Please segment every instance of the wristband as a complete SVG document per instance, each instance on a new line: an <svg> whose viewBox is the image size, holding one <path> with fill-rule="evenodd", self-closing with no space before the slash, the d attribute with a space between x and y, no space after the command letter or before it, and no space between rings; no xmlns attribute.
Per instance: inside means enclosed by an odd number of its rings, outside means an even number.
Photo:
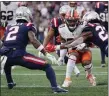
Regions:
<svg viewBox="0 0 109 96"><path fill-rule="evenodd" d="M45 48L44 47L44 46L42 44L36 49L40 51Z"/></svg>

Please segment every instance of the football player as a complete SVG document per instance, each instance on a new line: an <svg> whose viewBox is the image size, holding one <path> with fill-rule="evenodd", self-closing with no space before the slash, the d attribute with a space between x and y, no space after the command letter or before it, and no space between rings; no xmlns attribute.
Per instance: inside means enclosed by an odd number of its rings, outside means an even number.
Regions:
<svg viewBox="0 0 109 96"><path fill-rule="evenodd" d="M31 11L26 7L22 7L24 6L20 7L16 10L16 16L15 14L17 24L7 26L6 32L5 33L3 45L1 49L0 48L0 53L1 55L5 55L7 58L4 68L5 72L6 79L8 84L8 88L11 89L16 85L13 80L11 74L11 67L14 65L19 65L28 68L28 69L37 70L37 69L42 70L46 72L46 75L51 84L52 89L54 93L64 93L68 92L68 91L57 86L56 79L54 71L50 65L51 64L48 64L46 60L42 59L31 54L26 52L26 47L29 41L37 50L38 50L43 53L45 57L52 61L52 55L49 55L51 54L45 52L44 47L36 38L35 34L36 32L36 30L33 24L31 23L32 17Z"/></svg>
<svg viewBox="0 0 109 96"><path fill-rule="evenodd" d="M69 6L73 9L76 9L82 19L83 14L84 14L85 11L84 7L82 5L80 6L78 2L70 1L70 2L68 2L68 5L65 6L68 6L69 9ZM60 56L58 60L61 61L61 62L64 61L64 58L67 52L67 49L60 50ZM68 12L68 10L66 12L64 12L65 9L64 9L64 6L60 8L59 13L61 15L61 18L63 16L63 20L65 18L65 13ZM74 72L77 73L76 76L79 76L80 71L75 67ZM70 5L68 6L68 5ZM77 70L76 70L77 69Z"/></svg>
<svg viewBox="0 0 109 96"><path fill-rule="evenodd" d="M0 12L1 18L1 22L2 26L0 26L0 38L2 39L3 38L6 26L11 24L15 24L16 22L14 17L16 9L18 8L17 2L5 1L1 2L0 1L1 7L1 11ZM3 74L4 70L3 69L4 65L1 64L1 74ZM12 69L16 68L15 67L14 65Z"/></svg>
<svg viewBox="0 0 109 96"><path fill-rule="evenodd" d="M72 46L73 47L84 42L92 42L93 43L100 48L103 53L108 57L108 33L104 26L102 24L98 15L93 12L90 12L88 13L83 17L85 21L89 22L88 23L85 27L81 35L77 38L76 38L74 42L72 42L73 40L69 42L66 43L69 44L65 46L70 47Z"/></svg>
<svg viewBox="0 0 109 96"><path fill-rule="evenodd" d="M8 25L13 24L17 23L16 22L14 17L16 9L21 6L25 6L28 4L25 2L16 2L6 1L2 1L4 2L0 2L1 8L0 9L1 9L0 13L1 17L0 32L0 40L3 36L5 31L5 27Z"/></svg>
<svg viewBox="0 0 109 96"><path fill-rule="evenodd" d="M64 87L68 87L70 86L72 81L71 80L71 75L75 65L76 62L76 64L78 63L82 63L82 65L85 69L86 75L86 77L91 84L92 86L96 86L96 83L94 75L91 73L92 69L92 57L91 52L88 47L87 48L85 43L83 43L79 45L74 47L73 50L72 48L68 50L72 50L69 52L69 58L66 71L66 77L64 82L62 86ZM71 11L66 14L65 21L66 23L59 26L59 32L61 36L64 40L66 42L65 44L60 46L60 45L55 46L56 51L57 50L61 48L61 49L65 47L66 48L70 47L67 45L71 45L70 44L68 44L72 42L69 40L73 40L72 41L79 36L82 32L82 31L87 23L88 22L84 20L84 22L82 23L78 20L80 19L78 14L76 10L74 9L72 10L71 8ZM92 17L91 18L92 20ZM67 46L69 47L66 47Z"/></svg>
<svg viewBox="0 0 109 96"><path fill-rule="evenodd" d="M97 2L95 8L95 10L99 15L104 27L105 27L108 32L108 2L104 1L105 2Z"/></svg>
<svg viewBox="0 0 109 96"><path fill-rule="evenodd" d="M1 13L0 11L1 17L1 22L7 22L8 24L8 25L16 23L15 19L14 18L15 12L18 7L17 3L15 2L8 1L4 1L2 2L1 3Z"/></svg>
<svg viewBox="0 0 109 96"><path fill-rule="evenodd" d="M45 48L49 50L47 51L52 51L49 49L53 48L51 47L55 45L52 45L48 42L52 39L51 38L55 37L55 43L56 45L61 43L57 41L59 41L61 40L58 40L59 34L58 28L60 24L61 26L62 22L63 24L64 22L65 15L68 10L70 10L70 6L68 5L63 5L60 9L59 11L60 17L54 18L51 20L51 23L48 34L47 35L44 40L44 44L43 42L44 47L47 47ZM65 56L67 52L67 49L62 49L64 50L60 50L60 55L58 61L59 65L63 65L64 63L64 58L66 60L66 64L68 59L67 60L67 56L66 58ZM80 71L79 70L75 65L74 71L77 77L80 73Z"/></svg>
<svg viewBox="0 0 109 96"><path fill-rule="evenodd" d="M73 49L68 49L73 51L70 51L70 54L68 62L66 71L66 75L65 80L62 86L65 87L69 87L71 83L71 74L75 65L76 62L76 64L78 63L82 63L82 65L85 69L87 79L88 79L92 86L95 86L96 84L95 78L92 74L91 72L92 62L91 64L92 57L91 52L88 48L84 48L79 50L78 46L75 51L75 49L71 50ZM66 14L65 19L65 24L64 24L59 27L59 32L61 36L65 41L66 42L72 39L74 39L81 34L82 31L84 27L84 24L81 24L79 20L80 20L80 17L76 9L72 9L74 10L70 9L72 10Z"/></svg>
<svg viewBox="0 0 109 96"><path fill-rule="evenodd" d="M99 15L103 25L106 29L108 32L108 2L96 2L95 10ZM100 49L101 53L101 67L105 67L106 65L105 59L105 55Z"/></svg>

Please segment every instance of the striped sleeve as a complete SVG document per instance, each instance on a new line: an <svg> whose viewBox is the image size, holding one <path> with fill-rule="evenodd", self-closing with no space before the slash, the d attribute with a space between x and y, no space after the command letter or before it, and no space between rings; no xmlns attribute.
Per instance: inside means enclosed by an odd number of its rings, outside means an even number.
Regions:
<svg viewBox="0 0 109 96"><path fill-rule="evenodd" d="M33 23L27 23L26 25L28 29L28 31L33 31L36 35L37 31L37 30Z"/></svg>
<svg viewBox="0 0 109 96"><path fill-rule="evenodd" d="M51 21L50 25L53 29L54 28L58 27L58 19L57 18L53 18Z"/></svg>

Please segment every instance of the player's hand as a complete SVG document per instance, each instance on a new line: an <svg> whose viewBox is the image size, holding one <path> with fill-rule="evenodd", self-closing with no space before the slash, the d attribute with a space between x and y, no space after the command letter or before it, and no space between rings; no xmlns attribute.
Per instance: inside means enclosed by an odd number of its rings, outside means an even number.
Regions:
<svg viewBox="0 0 109 96"><path fill-rule="evenodd" d="M54 52L56 48L55 49L55 45L49 43L46 47L46 49L45 47L46 52Z"/></svg>
<svg viewBox="0 0 109 96"><path fill-rule="evenodd" d="M42 58L47 60L47 62L51 62L51 64L58 64L57 60L56 60L55 56L52 55L48 53L47 52L45 56L43 53L39 52L38 53L38 57Z"/></svg>
<svg viewBox="0 0 109 96"><path fill-rule="evenodd" d="M44 54L39 51L38 53L38 57L45 59L45 58Z"/></svg>
<svg viewBox="0 0 109 96"><path fill-rule="evenodd" d="M87 46L85 45L87 44L83 43L81 44L80 44L76 46L76 50L81 50L85 48Z"/></svg>
<svg viewBox="0 0 109 96"><path fill-rule="evenodd" d="M59 57L58 61L58 65L61 66L61 65L65 65L64 58L60 57Z"/></svg>
<svg viewBox="0 0 109 96"><path fill-rule="evenodd" d="M48 53L46 53L46 58L51 61L51 64L57 64L57 59L55 58L56 57Z"/></svg>
<svg viewBox="0 0 109 96"><path fill-rule="evenodd" d="M60 50L60 45L56 45L52 44L49 43L46 47L46 49L45 47L46 52L53 52L57 50Z"/></svg>
<svg viewBox="0 0 109 96"><path fill-rule="evenodd" d="M61 36L59 34L56 38L56 40L59 44L61 41Z"/></svg>

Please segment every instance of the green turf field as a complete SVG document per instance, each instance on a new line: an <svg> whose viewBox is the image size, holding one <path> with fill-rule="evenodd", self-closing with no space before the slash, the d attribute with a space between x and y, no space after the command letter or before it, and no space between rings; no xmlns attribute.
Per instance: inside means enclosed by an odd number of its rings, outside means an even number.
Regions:
<svg viewBox="0 0 109 96"><path fill-rule="evenodd" d="M92 50L93 58L93 65L94 63L93 69L93 73L95 74L97 82L97 86L93 87L92 88L87 80L86 81L85 74L84 70L79 63L79 65L77 65L81 72L80 76L78 77L77 78L73 72L72 75L72 84L70 88L66 88L70 91L68 93L64 94L53 94L50 88L50 86L49 82L46 77L44 72L42 71L29 70L18 66L13 70L12 71L13 78L16 83L17 83L16 87L10 90L7 87L7 85L6 80L4 75L1 76L1 96L108 96L108 67L102 68L100 66L100 53L99 49L94 49ZM66 66L64 66L52 65L56 73L57 81L60 86L63 83L65 75L65 72ZM37 53L34 48L29 45L27 49L30 52L35 54L36 53ZM106 60L107 62L107 57Z"/></svg>

